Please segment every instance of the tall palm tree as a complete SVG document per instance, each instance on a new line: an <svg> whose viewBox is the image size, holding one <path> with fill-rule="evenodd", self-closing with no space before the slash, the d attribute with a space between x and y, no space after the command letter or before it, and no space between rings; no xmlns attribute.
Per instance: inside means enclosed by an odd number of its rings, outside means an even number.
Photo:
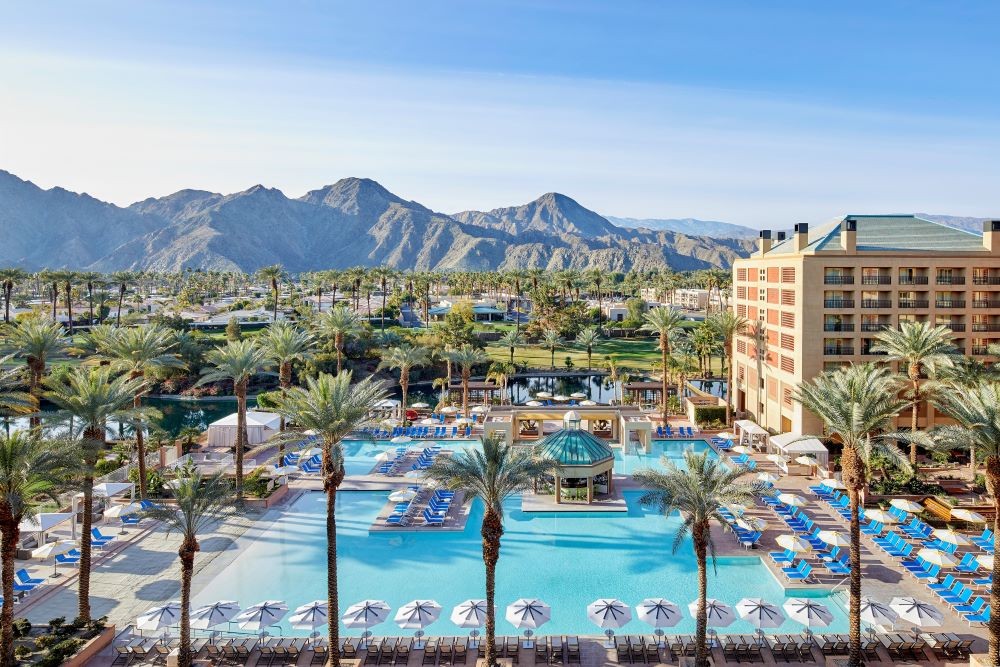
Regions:
<svg viewBox="0 0 1000 667"><path fill-rule="evenodd" d="M602 310L602 285L605 279L605 273L603 269L595 268L584 272L585 277L593 288L596 294L598 305L598 323L600 323L603 317Z"/></svg>
<svg viewBox="0 0 1000 667"><path fill-rule="evenodd" d="M889 359L906 366L905 372L910 384L908 393L911 400L911 432L916 434L918 421L918 410L925 393L921 391L921 375L938 368L950 367L957 352L952 343L951 330L943 326L935 326L927 322L905 322L900 323L899 329L886 329L876 335L877 343L871 346L871 352L888 354ZM910 465L916 465L917 449L917 440L910 440Z"/></svg>
<svg viewBox="0 0 1000 667"><path fill-rule="evenodd" d="M293 363L297 361L305 361L313 357L312 348L315 339L311 333L299 329L294 325L288 322L272 322L258 339L268 361L278 367L279 385L281 392L285 393L292 383L292 371ZM282 416L279 430L284 431L286 422ZM280 453L283 454L283 446Z"/></svg>
<svg viewBox="0 0 1000 667"><path fill-rule="evenodd" d="M734 342L737 337L745 335L748 330L749 321L744 317L740 316L729 310L724 310L708 318L709 324L723 341L723 347L727 373L726 424L730 424L732 420L734 385L733 356Z"/></svg>
<svg viewBox="0 0 1000 667"><path fill-rule="evenodd" d="M707 452L697 453L689 449L684 455L684 466L679 466L665 456L663 462L664 470L658 471L650 469L637 471L633 477L647 490L640 500L642 504L656 507L666 518L678 511L683 519L674 537L672 549L675 553L687 536L691 535L698 573L698 604L696 618L696 665L701 667L708 665L706 601L707 595L707 557L711 556L715 565L715 548L711 532L711 520L726 525L719 509L730 503L742 504L753 500L756 489L754 484L740 481L749 471L743 466L730 468L714 458L710 458Z"/></svg>
<svg viewBox="0 0 1000 667"><path fill-rule="evenodd" d="M933 401L935 407L954 419L958 424L936 427L934 434L935 442L949 448L956 447L968 448L973 458L982 460L985 464L986 488L992 499L994 510L993 528L994 536L994 550L1000 549L1000 387L994 383L981 382L976 385L942 391ZM1000 614L992 614L989 623L989 664L1000 665ZM1000 609L1000 559L994 559L989 609Z"/></svg>
<svg viewBox="0 0 1000 667"><path fill-rule="evenodd" d="M134 282L138 277L137 272L127 271L120 271L112 274L111 278L113 283L118 284L118 292L116 322L117 327L121 325L121 312L124 299L128 285Z"/></svg>
<svg viewBox="0 0 1000 667"><path fill-rule="evenodd" d="M861 570L859 509L861 495L867 486L868 471L873 455L877 453L894 460L904 469L910 469L907 457L890 439L901 434L889 434L901 409L907 404L899 395L902 380L887 368L867 363L824 373L798 387L794 395L796 400L825 423L825 436L835 438L842 443L841 467L849 501L850 521L850 557L849 664L853 667L862 666L860 624Z"/></svg>
<svg viewBox="0 0 1000 667"><path fill-rule="evenodd" d="M587 353L587 366L589 372L592 368L592 358L593 348L596 343L600 341L601 335L599 328L595 326L590 326L581 330L577 335L575 340L576 344L583 347Z"/></svg>
<svg viewBox="0 0 1000 667"><path fill-rule="evenodd" d="M41 385L47 369L47 360L53 355L66 350L70 342L62 326L56 322L42 320L38 318L28 318L11 325L5 326L2 337L3 348L18 358L23 358L28 369L28 392L37 401L41 394ZM40 423L37 416L31 419L32 426L36 426Z"/></svg>
<svg viewBox="0 0 1000 667"><path fill-rule="evenodd" d="M2 291L4 302L4 322L9 324L10 318L10 305L12 298L13 291L16 285L24 280L28 277L27 273L21 269L12 267L0 269L0 288Z"/></svg>
<svg viewBox="0 0 1000 667"><path fill-rule="evenodd" d="M327 592L329 616L333 620L329 625L329 647L339 647L339 627L336 621L339 617L336 504L338 490L345 476L342 439L361 425L376 403L386 396L384 388L370 377L355 384L351 383L351 372L335 375L321 374L316 378L307 378L305 387L293 387L284 395L278 397L276 411L303 428L312 429L322 440L322 475L327 504ZM340 663L339 652L332 649L329 653L330 666L338 667Z"/></svg>
<svg viewBox="0 0 1000 667"><path fill-rule="evenodd" d="M284 269L279 263L275 265L264 267L257 271L258 278L269 283L274 301L273 303L272 322L276 320L278 307L279 285L284 275Z"/></svg>
<svg viewBox="0 0 1000 667"><path fill-rule="evenodd" d="M394 279L396 275L396 271L390 267L386 266L379 266L372 269L371 275L378 282L382 296L382 305L380 317L380 330L384 331L385 327L385 314L388 286L389 281Z"/></svg>
<svg viewBox="0 0 1000 667"><path fill-rule="evenodd" d="M129 328L116 328L109 331L110 335L98 337L96 353L91 359L98 363L107 364L117 372L126 373L130 378L143 380L133 399L133 407L138 411L142 405L142 397L148 389L148 375L162 370L183 368L184 364L177 355L169 351L177 345L170 330L158 325L149 325ZM142 421L135 421L134 426L138 461L139 493L141 499L145 499L147 492L144 427Z"/></svg>
<svg viewBox="0 0 1000 667"><path fill-rule="evenodd" d="M179 476L173 491L174 502L171 506L156 507L144 512L150 517L164 522L168 532L177 531L182 537L178 551L181 570L181 608L179 658L178 663L181 667L189 667L192 663L190 616L191 588L195 557L200 548L198 537L209 525L221 517L230 500L231 488L221 473L205 478L196 472L189 476Z"/></svg>
<svg viewBox="0 0 1000 667"><path fill-rule="evenodd" d="M65 417L82 422L82 436L77 449L83 496L79 578L79 617L90 621L90 606L89 595L91 570L93 495L95 468L103 453L106 443L106 424L113 419L129 420L139 418L148 420L156 417L158 413L150 408L141 416L132 406L133 398L143 387L143 380L123 375L115 378L110 366L95 367L78 367L72 370L64 380L49 377L46 382L46 398L58 406Z"/></svg>
<svg viewBox="0 0 1000 667"><path fill-rule="evenodd" d="M498 339L498 343L503 347L508 348L509 352L509 361L512 365L514 362L514 358L515 348L525 344L525 339L522 333L516 329L507 331Z"/></svg>
<svg viewBox="0 0 1000 667"><path fill-rule="evenodd" d="M508 393L507 389L510 378L516 371L516 367L511 362L493 362L490 366L486 378L493 381L500 387L501 395L501 405Z"/></svg>
<svg viewBox="0 0 1000 667"><path fill-rule="evenodd" d="M473 367L479 364L485 363L490 359L483 351L469 345L463 345L461 348L447 352L447 356L449 360L460 368L461 376L463 399L462 405L464 417L469 418L469 413L468 399L469 397L469 383Z"/></svg>
<svg viewBox="0 0 1000 667"><path fill-rule="evenodd" d="M38 406L37 400L31 394L21 391L22 379L22 369L18 367L9 368L5 365L12 359L13 355L0 357L0 410L12 413L26 414L36 411Z"/></svg>
<svg viewBox="0 0 1000 667"><path fill-rule="evenodd" d="M679 332L685 319L678 311L665 307L659 307L648 311L643 315L644 323L640 328L657 334L659 338L659 348L661 352L661 361L663 372L661 405L663 423L667 421L668 408L667 398L668 392L668 380L666 371L668 364L667 360L671 352L670 341L672 336ZM678 401L682 395L682 388L678 386Z"/></svg>
<svg viewBox="0 0 1000 667"><path fill-rule="evenodd" d="M359 336L364 330L364 326L356 313L343 306L333 307L333 308L319 318L318 328L321 335L333 338L337 356L337 369L338 375L342 370L342 362L345 339Z"/></svg>
<svg viewBox="0 0 1000 667"><path fill-rule="evenodd" d="M398 369L400 374L399 382L402 396L402 408L404 419L407 406L410 372L412 368L425 365L429 360L428 354L425 348L408 345L400 345L384 351L378 368Z"/></svg>
<svg viewBox="0 0 1000 667"><path fill-rule="evenodd" d="M495 584L496 566L500 557L501 539L504 532L504 505L508 498L528 490L539 477L556 468L558 464L554 460L534 458L528 453L506 444L501 437L489 437L484 440L482 450L468 449L449 457L439 457L428 472L428 476L457 491L462 491L468 499L479 498L484 506L481 528L483 562L485 566L486 617L484 637L484 655L486 667L496 667L495 626Z"/></svg>
<svg viewBox="0 0 1000 667"><path fill-rule="evenodd" d="M73 465L73 461L66 448L55 443L41 441L33 431L19 431L6 436L0 434L0 560L2 564L2 583L3 601L0 618L0 667L12 667L16 664L12 629L14 600L15 554L20 537L20 522L40 510L47 498L55 500L56 493L65 482Z"/></svg>
<svg viewBox="0 0 1000 667"><path fill-rule="evenodd" d="M554 356L557 349L566 342L556 329L548 329L543 332L541 342L541 346L550 351L550 361L552 370L555 370Z"/></svg>
<svg viewBox="0 0 1000 667"><path fill-rule="evenodd" d="M202 371L202 376L198 383L199 386L211 382L232 381L237 402L237 437L235 445L236 495L238 502L243 500L243 467L244 453L247 443L246 417L247 411L247 394L249 383L252 377L261 371L266 362L265 351L252 340L229 341L225 346L210 350L204 357L208 365Z"/></svg>

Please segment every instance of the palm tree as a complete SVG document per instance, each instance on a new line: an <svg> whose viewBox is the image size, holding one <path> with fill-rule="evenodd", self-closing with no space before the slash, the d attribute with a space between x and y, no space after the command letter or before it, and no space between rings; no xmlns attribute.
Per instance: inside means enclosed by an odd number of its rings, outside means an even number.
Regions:
<svg viewBox="0 0 1000 667"><path fill-rule="evenodd" d="M13 355L0 357L0 409L7 412L24 414L34 412L38 405L37 400L31 394L20 391L22 380L22 369L17 367L7 369L6 364L12 359Z"/></svg>
<svg viewBox="0 0 1000 667"><path fill-rule="evenodd" d="M598 305L598 322L600 323L603 317L602 310L602 293L601 288L605 278L605 273L603 269L595 268L584 272L585 277L593 288L596 294Z"/></svg>
<svg viewBox="0 0 1000 667"><path fill-rule="evenodd" d="M19 283L26 279L28 274L20 268L5 268L0 270L0 288L2 291L4 302L4 322L9 324L10 318L10 305L14 288Z"/></svg>
<svg viewBox="0 0 1000 667"><path fill-rule="evenodd" d="M479 498L485 507L481 525L482 551L486 577L486 617L484 637L484 655L486 667L496 667L495 628L495 584L496 566L500 557L501 538L504 532L504 504L510 497L528 490L538 478L557 467L557 461L534 458L528 453L506 444L501 437L489 437L484 440L482 450L468 449L449 457L439 457L427 475L454 490L464 492L466 499Z"/></svg>
<svg viewBox="0 0 1000 667"><path fill-rule="evenodd" d="M906 365L905 373L910 383L908 395L911 399L911 433L917 433L918 409L924 394L921 389L921 375L938 368L952 366L953 357L957 352L952 343L951 330L943 326L935 326L927 322L900 322L899 330L889 329L879 332L876 336L877 343L871 346L871 352L887 354L890 360L900 362L900 366ZM917 449L917 440L911 440L909 457L911 465L916 465Z"/></svg>
<svg viewBox="0 0 1000 667"><path fill-rule="evenodd" d="M599 328L595 326L590 326L581 330L577 335L575 340L577 344L586 349L588 362L587 366L589 372L592 368L592 358L593 346L600 341L601 337Z"/></svg>
<svg viewBox="0 0 1000 667"><path fill-rule="evenodd" d="M556 350L565 343L565 341L558 331L553 329L548 329L542 334L541 347L550 351L550 361L552 370L555 370L554 355Z"/></svg>
<svg viewBox="0 0 1000 667"><path fill-rule="evenodd" d="M503 347L509 348L509 361L512 365L514 362L514 358L515 348L524 344L525 340L523 334L516 329L505 332L498 340L499 344Z"/></svg>
<svg viewBox="0 0 1000 667"><path fill-rule="evenodd" d="M994 534L994 550L1000 548L1000 389L996 383L981 382L976 385L944 390L933 400L935 407L954 419L958 424L938 427L934 433L935 442L949 448L956 447L968 448L973 459L981 459L985 465L986 487L994 506L993 530ZM989 664L1000 665L1000 615L992 615L988 624L990 634L989 647ZM1000 609L1000 562L994 559L989 609Z"/></svg>
<svg viewBox="0 0 1000 667"><path fill-rule="evenodd" d="M347 338L359 336L363 332L364 328L357 313L343 306L338 306L331 309L320 318L318 326L320 333L325 336L333 338L337 356L337 373L342 372L342 364L344 343Z"/></svg>
<svg viewBox="0 0 1000 667"><path fill-rule="evenodd" d="M293 363L297 361L305 361L312 358L313 335L309 333L299 329L289 322L277 322L273 321L258 339L268 360L278 368L279 385L281 392L285 393L291 385ZM284 431L286 422L282 416L279 430ZM279 453L283 455L283 445Z"/></svg>
<svg viewBox="0 0 1000 667"><path fill-rule="evenodd" d="M276 321L278 306L279 284L285 274L283 268L279 263L275 265L264 267L257 271L258 278L269 283L271 288L273 299L274 299L272 317L272 322Z"/></svg>
<svg viewBox="0 0 1000 667"><path fill-rule="evenodd" d="M189 667L192 663L190 616L191 586L193 576L195 555L200 549L198 537L210 523L220 518L228 505L231 491L230 485L223 478L221 473L205 478L196 472L189 476L179 476L173 491L174 502L171 506L155 507L145 512L149 517L165 522L168 533L175 530L181 534L182 539L178 551L181 569L181 608L179 657L178 664L182 667Z"/></svg>
<svg viewBox="0 0 1000 667"><path fill-rule="evenodd" d="M128 285L134 282L139 277L137 273L129 271L120 271L112 274L111 278L113 282L117 284L119 288L118 293L116 321L117 326L121 326L121 312L124 299Z"/></svg>
<svg viewBox="0 0 1000 667"><path fill-rule="evenodd" d="M469 413L468 401L469 395L469 385L472 369L475 365L484 363L489 360L488 356L482 351L469 345L463 345L461 348L447 352L447 356L450 361L460 367L461 371L461 376L463 399L462 405L464 417L469 418Z"/></svg>
<svg viewBox="0 0 1000 667"><path fill-rule="evenodd" d="M276 411L293 421L301 427L315 431L323 441L322 466L323 483L327 504L327 594L330 619L334 619L329 625L329 647L340 646L338 624L335 619L339 618L336 511L337 491L345 476L342 438L361 425L368 414L386 394L384 388L370 377L352 385L350 371L336 375L321 374L316 378L307 378L305 387L293 387L284 395L278 397ZM338 667L340 663L338 650L331 650L329 654L330 665Z"/></svg>
<svg viewBox="0 0 1000 667"><path fill-rule="evenodd" d="M824 373L798 387L793 398L824 422L826 437L837 438L842 444L841 467L849 501L850 517L850 556L849 665L857 667L863 664L860 643L861 557L860 548L860 528L858 512L860 497L867 485L868 469L875 453L894 460L905 470L910 467L906 456L890 440L901 434L887 434L892 428L899 412L906 402L898 397L901 379L886 368L867 363Z"/></svg>
<svg viewBox="0 0 1000 667"><path fill-rule="evenodd" d="M379 368L399 369L400 377L399 381L402 397L402 409L404 420L407 406L409 381L411 368L422 366L428 363L427 349L406 345L400 345L389 349L385 351L379 364Z"/></svg>
<svg viewBox="0 0 1000 667"><path fill-rule="evenodd" d="M95 368L78 367L70 371L64 382L50 377L46 383L46 398L57 405L65 417L82 422L82 438L78 444L79 467L83 496L79 582L79 617L90 621L90 607L89 594L90 584L93 500L95 468L103 453L106 442L106 424L113 419L129 420L139 418L150 419L159 414L154 410L147 410L144 416L132 407L133 397L143 389L143 380L123 375L113 379L113 368L103 366Z"/></svg>
<svg viewBox="0 0 1000 667"><path fill-rule="evenodd" d="M659 337L659 348L661 352L661 361L663 372L661 405L663 422L666 423L668 410L667 404L668 380L666 371L668 364L667 359L670 355L670 340L673 335L680 330L685 319L679 312L667 307L659 307L648 311L643 315L644 323L640 329L656 333ZM681 387L678 386L678 401L682 395Z"/></svg>
<svg viewBox="0 0 1000 667"><path fill-rule="evenodd" d="M493 362L490 366L485 379L491 380L499 386L501 391L501 405L507 395L507 389L510 378L516 371L516 367L512 363L506 362Z"/></svg>
<svg viewBox="0 0 1000 667"><path fill-rule="evenodd" d="M711 520L726 525L719 509L728 504L752 502L756 489L754 484L739 481L749 472L743 465L731 468L708 456L708 452L697 453L688 449L684 455L684 466L679 466L666 456L663 461L664 470L658 471L650 469L637 471L633 477L647 490L640 500L643 505L655 506L667 519L677 511L683 519L674 537L672 549L675 553L686 537L691 535L698 571L698 604L696 618L696 665L702 667L709 664L706 640L707 621L705 608L707 593L707 558L710 554L715 565L715 548L711 532Z"/></svg>
<svg viewBox="0 0 1000 667"><path fill-rule="evenodd" d="M708 318L709 324L723 340L723 346L727 375L726 425L730 424L732 419L733 400L734 390L733 353L734 341L739 336L745 335L748 329L749 321L744 317L740 316L729 310L724 310Z"/></svg>
<svg viewBox="0 0 1000 667"><path fill-rule="evenodd" d="M387 296L388 284L396 275L396 271L387 266L379 266L372 269L371 273L372 277L378 281L382 296L382 305L380 317L380 330L384 331L385 327L385 312Z"/></svg>
<svg viewBox="0 0 1000 667"><path fill-rule="evenodd" d="M36 318L28 318L6 326L3 332L3 348L18 358L23 358L29 371L28 380L29 393L36 401L40 398L42 380L46 372L48 358L57 353L64 351L69 346L69 340L62 326L56 322L46 321ZM37 416L31 419L32 426L36 426L40 423Z"/></svg>
<svg viewBox="0 0 1000 667"><path fill-rule="evenodd" d="M142 396L148 390L147 376L160 370L183 368L184 364L177 355L169 351L177 344L170 331L158 324L131 328L111 329L108 336L98 336L96 354L91 359L98 363L105 363L118 372L126 373L130 378L143 380L133 399L133 407L138 411L142 405ZM134 426L138 464L139 490L140 499L146 499L147 489L144 432L142 421L135 421Z"/></svg>
<svg viewBox="0 0 1000 667"><path fill-rule="evenodd" d="M210 350L205 356L208 366L202 370L202 378L198 381L198 386L212 382L232 381L237 402L237 437L235 445L236 491L237 500L241 502L243 498L243 465L244 451L247 444L246 416L247 410L247 392L250 379L261 371L266 362L265 352L253 340L229 341L225 346Z"/></svg>
<svg viewBox="0 0 1000 667"><path fill-rule="evenodd" d="M67 478L73 462L64 447L41 441L33 431L19 431L6 436L0 435L0 550L2 565L2 581L3 603L0 613L0 667L11 667L15 665L12 627L13 619L15 554L20 537L20 522L38 512L47 498L55 500L56 493Z"/></svg>

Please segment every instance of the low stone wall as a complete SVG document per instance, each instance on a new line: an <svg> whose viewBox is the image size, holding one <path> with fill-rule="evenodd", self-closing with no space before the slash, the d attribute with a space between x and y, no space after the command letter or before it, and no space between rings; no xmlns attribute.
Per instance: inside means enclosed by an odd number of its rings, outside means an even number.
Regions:
<svg viewBox="0 0 1000 667"><path fill-rule="evenodd" d="M63 667L83 667L93 660L109 646L110 646L115 636L115 625L109 625L98 635L87 642L77 654L63 663ZM100 663L94 662L95 665Z"/></svg>

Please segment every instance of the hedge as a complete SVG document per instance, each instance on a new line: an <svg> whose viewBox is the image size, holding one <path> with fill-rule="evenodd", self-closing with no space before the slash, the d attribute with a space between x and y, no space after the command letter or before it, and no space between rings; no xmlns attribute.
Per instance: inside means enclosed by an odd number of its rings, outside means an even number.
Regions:
<svg viewBox="0 0 1000 667"><path fill-rule="evenodd" d="M707 405L705 406L696 406L694 409L694 422L698 425L708 424L714 422L719 422L724 423L726 418L726 408L723 406L713 406Z"/></svg>

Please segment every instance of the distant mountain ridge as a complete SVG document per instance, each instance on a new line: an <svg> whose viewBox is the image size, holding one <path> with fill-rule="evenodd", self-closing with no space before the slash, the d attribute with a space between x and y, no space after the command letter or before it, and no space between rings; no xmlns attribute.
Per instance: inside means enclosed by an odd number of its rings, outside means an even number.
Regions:
<svg viewBox="0 0 1000 667"><path fill-rule="evenodd" d="M623 217L605 216L610 222L619 227L628 228L645 228L654 230L678 232L689 235L696 235L728 239L749 239L758 238L759 230L735 224L718 221L701 220L694 218L665 219L649 218L642 219Z"/></svg>
<svg viewBox="0 0 1000 667"><path fill-rule="evenodd" d="M124 208L60 188L45 189L0 170L0 239L0 265L15 265L32 270L63 267L106 271L133 269L176 271L185 268L250 271L278 262L292 272L384 264L402 269L429 270L478 270L599 268L611 271L645 270L666 267L682 270L730 266L733 260L752 251L752 243L739 239L717 239L668 231L622 229L564 194L549 193L527 204L483 212L467 211L451 217L397 196L372 179L346 178L292 200L276 189L258 185L229 195L188 188L163 197L145 199Z"/></svg>

